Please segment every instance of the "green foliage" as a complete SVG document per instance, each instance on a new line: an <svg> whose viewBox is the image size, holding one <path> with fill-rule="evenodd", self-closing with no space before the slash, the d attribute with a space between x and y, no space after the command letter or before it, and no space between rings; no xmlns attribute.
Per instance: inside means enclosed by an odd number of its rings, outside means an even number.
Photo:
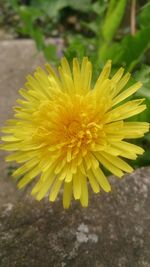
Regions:
<svg viewBox="0 0 150 267"><path fill-rule="evenodd" d="M119 0L121 1L115 0L111 0L110 3L108 10L108 11L104 20L102 30L102 35L105 41L109 42L112 41L113 38L119 25L120 25L122 18L124 14L125 9L127 1L128 0Z"/></svg>
<svg viewBox="0 0 150 267"><path fill-rule="evenodd" d="M107 13L104 19L101 29L102 41L99 50L99 57L101 60L102 58L104 62L105 60L109 46L113 39L118 28L120 24L125 11L127 0L119 0L121 1L115 0L110 0Z"/></svg>
<svg viewBox="0 0 150 267"><path fill-rule="evenodd" d="M55 18L59 13L59 12L62 8L66 7L66 0L56 0L58 1L52 0L51 1L45 0L46 1L40 0L33 0L32 2L31 0L31 5L36 9L38 7L40 11L41 9L42 14L46 15L51 18Z"/></svg>
<svg viewBox="0 0 150 267"><path fill-rule="evenodd" d="M150 102L150 66L146 65L142 65L140 69L137 71L135 76L136 80L140 80L143 84L143 85L142 89L138 91L138 95L144 97L146 97ZM150 109L148 109L149 115L150 118Z"/></svg>
<svg viewBox="0 0 150 267"><path fill-rule="evenodd" d="M81 35L77 35L76 38L72 38L72 37L71 35L69 41L68 39L69 45L69 46L66 52L64 49L64 54L67 58L69 60L75 57L82 58L86 53L87 55L86 50L86 46L85 42L86 42L82 36Z"/></svg>
<svg viewBox="0 0 150 267"><path fill-rule="evenodd" d="M90 6L91 0L56 0L32 0L31 3L32 6L36 8L38 7L41 10L50 17L53 18L55 18L63 8L70 7L77 10L84 11L88 11L90 10Z"/></svg>
<svg viewBox="0 0 150 267"><path fill-rule="evenodd" d="M143 28L147 27L146 28L150 26L150 2L146 4L142 9L140 14L138 18L138 21L142 28Z"/></svg>
<svg viewBox="0 0 150 267"><path fill-rule="evenodd" d="M149 35L150 31L150 27L146 27L138 31L137 32L133 37L129 34L124 37L121 41L117 43L115 42L111 45L107 51L107 52L103 57L105 56L105 61L109 58L111 58L115 64L119 65L121 63L120 62L126 66L129 71L133 70L136 66L143 58L146 52L150 46L150 39Z"/></svg>
<svg viewBox="0 0 150 267"><path fill-rule="evenodd" d="M78 11L83 12L89 12L91 5L91 0L48 0L31 0L29 5L20 5L18 0L12 0L12 6L15 11L19 15L21 22L16 30L23 36L27 36L31 37L35 41L38 51L43 51L45 57L49 62L49 60L57 62L57 53L55 44L51 44L47 45L45 41L45 36L48 36L55 26L59 21L60 11L62 11L66 8L71 8ZM78 36L74 42L74 44L77 48L77 42L79 45ZM43 25L45 26L43 29Z"/></svg>

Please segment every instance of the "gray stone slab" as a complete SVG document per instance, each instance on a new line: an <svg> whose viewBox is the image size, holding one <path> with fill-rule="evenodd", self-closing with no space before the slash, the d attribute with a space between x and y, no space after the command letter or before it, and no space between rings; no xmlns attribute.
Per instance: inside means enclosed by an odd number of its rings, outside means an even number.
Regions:
<svg viewBox="0 0 150 267"><path fill-rule="evenodd" d="M95 195L90 192L90 203L88 208L81 208L79 204L74 202L71 208L68 211L62 210L61 195L55 204L49 203L47 199L40 202L34 200L22 191L19 199L15 202L11 201L1 207L0 212L0 266L3 267L60 267L139 267L150 267L150 214L149 210L150 202L150 168L141 168L130 175L126 175L121 181L114 177L109 177L113 188L112 192L108 194L103 193Z"/></svg>
<svg viewBox="0 0 150 267"><path fill-rule="evenodd" d="M25 81L25 77L29 74L33 72L38 65L44 65L44 60L41 54L37 54L37 52L33 41L29 40L12 40L10 41L1 41L0 44L0 93L1 99L0 112L1 116L0 117L0 125L2 125L4 121L10 117L12 113L12 106L14 105L18 95L17 93L20 88L24 85Z"/></svg>

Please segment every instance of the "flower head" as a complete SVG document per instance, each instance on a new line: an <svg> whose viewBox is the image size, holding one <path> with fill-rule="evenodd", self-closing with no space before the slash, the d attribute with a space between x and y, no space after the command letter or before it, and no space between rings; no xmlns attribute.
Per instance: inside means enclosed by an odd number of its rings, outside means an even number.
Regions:
<svg viewBox="0 0 150 267"><path fill-rule="evenodd" d="M120 103L133 94L141 87L141 83L138 82L124 90L124 88L130 77L129 73L123 75L124 69L120 68L115 75L109 78L111 67L111 61L107 62L98 79L94 86L91 85L92 70L92 66L89 60L85 57L82 62L81 67L76 57L73 61L72 71L67 61L64 57L58 70L60 75L56 74L50 65L46 65L47 73L39 67L34 74L34 77L30 76L27 77L26 89L19 90L22 98L17 100L19 105L15 108L14 120L8 120L7 125L2 131L7 134L1 138L4 142L1 148L15 152L7 157L7 161L15 160L23 165L12 174L16 177L21 176L17 187L21 188L37 178L31 193L37 200L41 200L48 192L50 202L55 200L62 186L63 190L63 204L65 208L69 207L72 195L81 202L82 206L88 206L88 183L96 194L102 189L108 193L111 189L110 183L102 171L102 167L107 168L110 172L119 177L123 176L124 172L130 173L133 169L121 158L136 159L137 155L143 153L143 149L124 140L141 137L149 130L149 124L145 122L129 122L124 120L137 114L143 111L147 107L143 103L143 99L131 100L127 102Z"/></svg>

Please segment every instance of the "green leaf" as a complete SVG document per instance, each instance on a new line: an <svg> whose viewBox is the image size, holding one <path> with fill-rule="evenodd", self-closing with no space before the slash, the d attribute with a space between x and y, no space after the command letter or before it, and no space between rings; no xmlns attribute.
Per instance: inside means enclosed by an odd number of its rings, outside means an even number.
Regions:
<svg viewBox="0 0 150 267"><path fill-rule="evenodd" d="M149 28L145 28L141 30L138 31L135 36L127 36L122 40L120 44L123 50L123 53L121 59L127 66L130 71L132 70L141 59L144 54L149 47L150 45L150 34L149 36L150 30L150 26Z"/></svg>
<svg viewBox="0 0 150 267"><path fill-rule="evenodd" d="M142 9L140 15L138 16L138 20L141 28L150 27L150 3L147 3Z"/></svg>
<svg viewBox="0 0 150 267"><path fill-rule="evenodd" d="M81 11L85 11L90 10L91 4L91 0L56 0L32 0L32 5L37 8L37 7L43 11L49 18L53 18L53 19L59 15L60 10L61 10L66 7L70 7L73 9Z"/></svg>
<svg viewBox="0 0 150 267"><path fill-rule="evenodd" d="M57 49L56 45L50 44L46 46L45 46L43 50L45 58L49 61L56 61L57 59Z"/></svg>
<svg viewBox="0 0 150 267"><path fill-rule="evenodd" d="M142 65L141 69L136 72L135 78L136 80L140 80L143 84L142 90L141 88L137 93L137 95L148 98L150 102L150 66L146 65Z"/></svg>
<svg viewBox="0 0 150 267"><path fill-rule="evenodd" d="M96 2L94 2L91 6L91 11L92 11L98 15L102 17L103 16L105 11L107 7L107 2L102 1L104 0L100 0Z"/></svg>
<svg viewBox="0 0 150 267"><path fill-rule="evenodd" d="M44 37L42 32L37 28L33 28L31 33L31 37L33 38L36 43L37 48L39 51L43 50L45 46L44 41Z"/></svg>
<svg viewBox="0 0 150 267"><path fill-rule="evenodd" d="M118 0L110 0L109 3L109 4L107 12L107 17L109 17L112 13L113 11L116 7Z"/></svg>
<svg viewBox="0 0 150 267"><path fill-rule="evenodd" d="M49 18L54 18L58 16L60 10L67 6L67 0L43 0L45 1L41 0L32 0L32 5L36 8L42 10L44 13L45 15L46 13Z"/></svg>
<svg viewBox="0 0 150 267"><path fill-rule="evenodd" d="M79 0L69 0L67 1L68 5L69 6L74 9L81 11L86 11L90 10L91 6L91 0L81 0L83 1Z"/></svg>
<svg viewBox="0 0 150 267"><path fill-rule="evenodd" d="M20 7L18 11L21 18L24 22L28 23L32 23L43 14L41 12L39 9L32 7L28 7L23 5L21 6Z"/></svg>
<svg viewBox="0 0 150 267"><path fill-rule="evenodd" d="M143 155L138 157L136 161L133 161L133 165L135 168L140 167L146 166L150 166L150 147L148 144L145 148L144 146L145 151ZM143 142L138 142L140 143L137 143L137 145L142 146L142 145L141 143ZM144 141L147 139L144 137L143 141Z"/></svg>
<svg viewBox="0 0 150 267"><path fill-rule="evenodd" d="M19 15L22 22L22 23L21 27L19 27L18 31L25 35L30 35L31 37L31 34L34 30L35 26L34 25L35 20L41 16L41 11L32 7L28 7L23 5L22 6L18 6L18 10L17 11Z"/></svg>
<svg viewBox="0 0 150 267"><path fill-rule="evenodd" d="M103 60L106 61L109 59L110 59L114 62L112 63L118 65L122 64L121 59L123 55L124 52L120 43L115 42L108 46L106 52L107 53L103 53Z"/></svg>
<svg viewBox="0 0 150 267"><path fill-rule="evenodd" d="M117 1L113 0L111 1L110 2L110 7L108 9L108 15L106 15L102 29L102 34L105 41L110 42L113 38L121 22L122 18L124 14L125 9L127 1L128 0L123 0Z"/></svg>
<svg viewBox="0 0 150 267"><path fill-rule="evenodd" d="M70 36L69 45L65 52L64 51L65 55L69 61L72 61L73 57L77 57L81 59L86 53L85 53L87 45L87 42L85 38L80 35L76 35L75 37Z"/></svg>
<svg viewBox="0 0 150 267"><path fill-rule="evenodd" d="M98 25L96 21L87 22L83 21L81 21L81 25L82 25L89 30L96 34L97 34L98 30Z"/></svg>
<svg viewBox="0 0 150 267"><path fill-rule="evenodd" d="M149 33L150 31L150 27L148 28L144 28L138 31L135 35L135 36L128 35L123 38L120 43L113 43L108 46L107 47L106 51L104 51L103 58L104 60L111 59L113 60L113 63L117 65L124 64L128 69L130 72L142 59L142 58L145 54L145 53L150 46L150 37Z"/></svg>

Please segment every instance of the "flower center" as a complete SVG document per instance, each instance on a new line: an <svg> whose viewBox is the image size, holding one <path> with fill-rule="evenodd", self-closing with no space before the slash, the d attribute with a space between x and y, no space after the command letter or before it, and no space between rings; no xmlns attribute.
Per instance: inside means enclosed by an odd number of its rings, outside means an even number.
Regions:
<svg viewBox="0 0 150 267"><path fill-rule="evenodd" d="M96 109L91 108L91 103L92 99L88 99L75 96L72 100L71 98L62 105L61 101L58 101L52 105L50 103L46 103L40 107L38 112L34 114L35 120L35 126L36 128L33 135L33 141L39 144L43 144L47 147L49 151L53 151L58 149L58 151L62 151L63 156L64 155L69 153L69 160L83 150L85 155L89 151L93 150L97 146L101 145L101 141L104 133L103 130L103 125L100 124L99 115L96 111Z"/></svg>
<svg viewBox="0 0 150 267"><path fill-rule="evenodd" d="M79 122L74 120L75 121L73 121L69 124L67 128L67 132L69 137L76 137L80 129L80 123Z"/></svg>

